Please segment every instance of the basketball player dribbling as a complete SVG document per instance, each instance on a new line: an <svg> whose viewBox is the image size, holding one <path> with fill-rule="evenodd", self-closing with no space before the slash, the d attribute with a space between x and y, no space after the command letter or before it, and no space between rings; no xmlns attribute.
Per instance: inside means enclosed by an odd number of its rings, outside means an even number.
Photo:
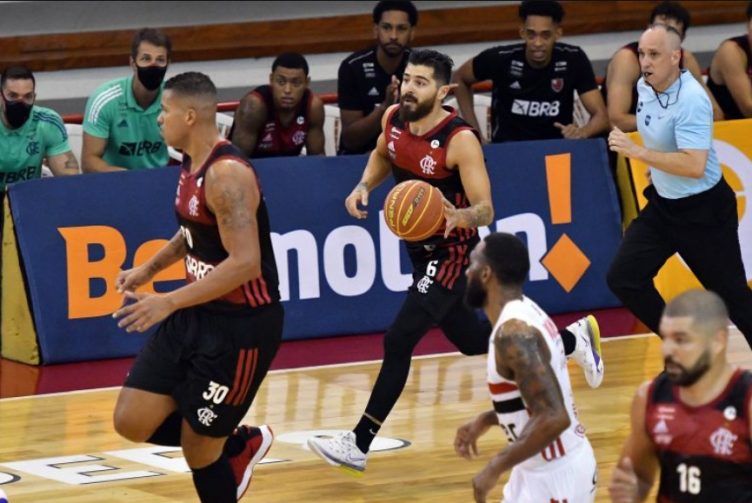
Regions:
<svg viewBox="0 0 752 503"><path fill-rule="evenodd" d="M420 179L439 188L444 196L445 224L434 235L423 241L406 243L413 268L413 283L395 320L384 336L384 359L365 411L354 430L329 438L310 438L307 443L311 450L327 462L356 474L365 470L367 453L381 426L397 401L406 383L415 346L433 325L437 324L448 338L464 355L486 354L490 325L486 322L481 322L474 311L462 302L465 283L464 271L469 262L469 254L478 241L478 226L488 225L494 220L490 184L478 133L450 107L443 106L442 102L452 87L449 83L453 63L449 57L434 50L424 49L411 52L402 82L400 103L388 108L382 120L382 132L371 154L361 179L345 201L347 211L355 218L366 218L367 212L358 206L367 206L369 193L391 174L397 183L411 179ZM570 325L575 355L600 384L603 369L599 353L593 350L599 346L597 324L592 316Z"/></svg>
<svg viewBox="0 0 752 503"><path fill-rule="evenodd" d="M128 332L144 332L157 323L162 322L138 356L119 395L114 415L115 430L130 441L182 447L199 499L206 503L228 503L238 501L250 485L253 468L267 453L274 437L269 427L238 426L248 410L281 343L283 312L279 299L277 270L271 243L268 214L257 177L242 152L218 135L215 119L217 100L216 88L208 77L193 71L174 76L165 85L159 122L166 143L185 152L175 202L179 231L156 255L140 266L119 273L117 287L129 302L113 315ZM164 295L133 292L164 268L185 258L187 285Z"/></svg>

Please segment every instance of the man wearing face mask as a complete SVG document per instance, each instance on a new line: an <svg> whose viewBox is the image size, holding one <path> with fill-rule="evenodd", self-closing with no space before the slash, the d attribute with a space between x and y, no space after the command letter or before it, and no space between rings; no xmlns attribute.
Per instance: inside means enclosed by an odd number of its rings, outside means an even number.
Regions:
<svg viewBox="0 0 752 503"><path fill-rule="evenodd" d="M2 110L0 125L0 189L4 189L6 185L40 177L42 163L44 158L55 176L79 174L78 163L69 146L67 133L60 115L53 110L35 105L35 79L33 73L25 67L8 67L2 74L1 80L2 96L0 103Z"/></svg>
<svg viewBox="0 0 752 503"><path fill-rule="evenodd" d="M83 127L82 169L86 172L104 172L163 167L169 162L167 147L161 135L157 120L160 109L162 85L171 55L171 41L165 34L156 29L144 28L135 33L132 41L130 63L133 75L108 82L99 87L87 101Z"/></svg>

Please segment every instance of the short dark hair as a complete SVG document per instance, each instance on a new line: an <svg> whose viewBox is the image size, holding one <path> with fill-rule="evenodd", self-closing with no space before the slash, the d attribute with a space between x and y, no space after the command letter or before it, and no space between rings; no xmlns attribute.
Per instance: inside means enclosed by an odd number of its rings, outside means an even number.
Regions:
<svg viewBox="0 0 752 503"><path fill-rule="evenodd" d="M277 56L273 62L272 67L272 72L274 72L278 66L293 69L302 69L307 77L310 70L307 61L302 54L295 52L286 52Z"/></svg>
<svg viewBox="0 0 752 503"><path fill-rule="evenodd" d="M518 11L519 18L524 21L531 15L547 17L552 18L553 22L557 24L561 23L565 13L563 8L559 2L555 0L524 0L520 5Z"/></svg>
<svg viewBox="0 0 752 503"><path fill-rule="evenodd" d="M134 33L131 44L131 55L135 61L138 54L139 45L143 42L147 42L158 47L164 47L167 51L167 56L170 60L172 52L172 46L170 38L160 30L152 28L143 28Z"/></svg>
<svg viewBox="0 0 752 503"><path fill-rule="evenodd" d="M530 263L528 251L524 243L516 235L500 232L495 232L490 234L484 239L485 247L483 255L487 263L491 268L497 279L503 286L521 287L526 280L530 267Z"/></svg>
<svg viewBox="0 0 752 503"><path fill-rule="evenodd" d="M727 328L729 315L726 305L719 295L713 292L699 289L691 289L679 295L667 303L662 314L667 317L688 317L692 319L692 326L703 330L708 335Z"/></svg>
<svg viewBox="0 0 752 503"><path fill-rule="evenodd" d="M410 53L407 64L428 66L432 68L434 73L434 79L442 85L448 84L451 77L452 68L454 64L453 60L447 55L431 49L413 49Z"/></svg>
<svg viewBox="0 0 752 503"><path fill-rule="evenodd" d="M3 71L0 80L0 88L4 88L7 80L18 80L16 79L26 80L30 79L35 87L35 78L31 70L24 66L10 66Z"/></svg>
<svg viewBox="0 0 752 503"><path fill-rule="evenodd" d="M690 26L691 18L689 11L677 1L664 0L660 3L652 10L650 18L650 24L654 24L656 17L661 16L671 19L673 19L681 23L683 28L683 33L685 36Z"/></svg>
<svg viewBox="0 0 752 503"><path fill-rule="evenodd" d="M752 20L752 2L751 0L748 4L746 11L746 16L748 21Z"/></svg>
<svg viewBox="0 0 752 503"><path fill-rule="evenodd" d="M373 10L373 20L374 24L379 24L381 20L383 13L387 11L400 11L404 12L408 15L409 23L412 27L416 26L418 22L418 12L412 1L402 0L385 0L377 3Z"/></svg>
<svg viewBox="0 0 752 503"><path fill-rule="evenodd" d="M217 97L217 90L214 84L208 76L202 73L190 71L192 72L186 72L176 75L165 82L164 90L170 90L181 96L196 97L205 97L213 99L216 103Z"/></svg>

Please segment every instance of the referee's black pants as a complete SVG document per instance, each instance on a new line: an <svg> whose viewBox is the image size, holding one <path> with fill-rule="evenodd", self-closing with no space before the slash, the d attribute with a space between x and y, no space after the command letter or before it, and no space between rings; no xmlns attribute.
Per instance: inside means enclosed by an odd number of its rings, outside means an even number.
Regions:
<svg viewBox="0 0 752 503"><path fill-rule="evenodd" d="M752 347L752 291L747 283L739 245L736 195L722 178L713 188L699 194L679 199L667 199L659 196L652 184L644 191L648 204L628 228L608 273L607 282L612 291L635 316L657 334L665 303L654 286L653 279L666 261L677 252L706 289L716 292L726 303L731 319Z"/></svg>

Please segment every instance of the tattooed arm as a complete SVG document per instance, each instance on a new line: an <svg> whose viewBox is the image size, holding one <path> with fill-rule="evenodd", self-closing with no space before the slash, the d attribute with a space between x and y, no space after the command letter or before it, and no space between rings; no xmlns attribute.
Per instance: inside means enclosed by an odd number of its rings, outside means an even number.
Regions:
<svg viewBox="0 0 752 503"><path fill-rule="evenodd" d="M530 415L530 419L520 433L515 441L492 458L484 469L473 481L477 501L485 501L485 495L496 483L501 474L527 459L539 453L550 444L571 424L556 377L550 363L550 353L542 335L534 328L519 320L508 320L494 338L496 364L499 374L516 382Z"/></svg>
<svg viewBox="0 0 752 503"><path fill-rule="evenodd" d="M447 222L445 236L455 227L468 228L473 228L490 224L493 220L494 213L489 179L480 143L474 133L469 130L463 130L454 135L451 139L447 148L447 166L456 166L459 172L464 189L471 206L463 209L454 208L453 202L444 200L444 209Z"/></svg>
<svg viewBox="0 0 752 503"><path fill-rule="evenodd" d="M510 320L503 325L501 332L496 335L494 342L496 354L497 369L501 375L511 375L517 384L531 417L515 442L496 456L496 464L504 471L540 452L560 435L571 424L559 385L550 363L551 356L548 347L541 334L534 328L518 320Z"/></svg>
<svg viewBox="0 0 752 503"><path fill-rule="evenodd" d="M216 218L223 246L229 255L204 277L165 295L124 291L125 298L135 301L122 307L112 315L120 319L118 326L129 332L143 332L179 309L207 302L217 298L251 279L258 277L261 271L261 257L256 213L260 200L260 194L254 173L244 165L232 160L215 162L207 171L205 185L207 205ZM160 252L166 258L170 244ZM177 247L180 240L173 238Z"/></svg>
<svg viewBox="0 0 752 503"><path fill-rule="evenodd" d="M214 163L208 170L205 181L207 205L216 218L223 246L228 253L228 257L217 265L211 272L201 279L172 292L167 295L177 309L204 303L217 298L244 283L259 276L261 272L261 257L256 212L260 202L260 194L254 172L236 161L225 160Z"/></svg>
<svg viewBox="0 0 752 503"><path fill-rule="evenodd" d="M156 274L168 267L185 256L187 252L185 238L180 230L155 255L141 265L130 269L121 271L118 275L116 281L116 288L119 293L123 293L127 291L132 291L151 280Z"/></svg>

